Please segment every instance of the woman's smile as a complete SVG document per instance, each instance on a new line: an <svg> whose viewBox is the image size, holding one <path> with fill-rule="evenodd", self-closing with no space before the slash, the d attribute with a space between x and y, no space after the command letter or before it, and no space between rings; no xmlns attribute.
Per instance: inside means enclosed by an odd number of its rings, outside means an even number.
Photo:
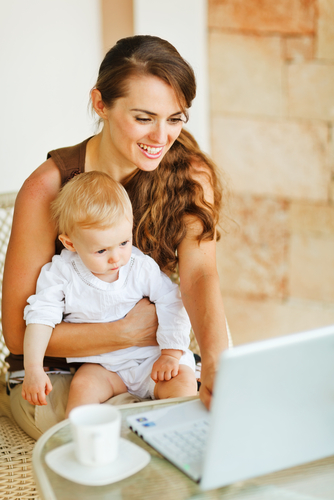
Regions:
<svg viewBox="0 0 334 500"><path fill-rule="evenodd" d="M158 147L151 146L144 144L140 143L139 145L138 143L139 148L142 150L143 154L149 158L159 158L162 154L164 146Z"/></svg>

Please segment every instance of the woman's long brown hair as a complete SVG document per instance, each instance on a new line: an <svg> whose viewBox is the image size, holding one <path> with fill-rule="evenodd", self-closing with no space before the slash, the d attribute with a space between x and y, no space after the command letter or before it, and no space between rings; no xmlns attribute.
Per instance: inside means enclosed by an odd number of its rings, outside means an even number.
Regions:
<svg viewBox="0 0 334 500"><path fill-rule="evenodd" d="M203 228L202 232L198 237L198 241L206 240L219 239L220 235L216 228L219 218L222 202L222 188L213 163L200 149L195 140L188 131L182 130L180 135L166 155L157 169L151 172L138 171L125 185L133 205L134 221L134 245L154 259L163 270L175 273L178 260L176 250L186 234L186 216L195 216L201 223ZM203 175L207 175L212 187L214 195L214 200L212 205L205 200L203 187L198 181L194 180L191 164L195 161L203 166Z"/></svg>

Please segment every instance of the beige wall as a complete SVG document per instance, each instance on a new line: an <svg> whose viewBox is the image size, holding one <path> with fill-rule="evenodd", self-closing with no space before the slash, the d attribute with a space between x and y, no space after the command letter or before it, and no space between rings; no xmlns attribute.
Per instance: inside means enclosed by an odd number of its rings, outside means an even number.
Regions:
<svg viewBox="0 0 334 500"><path fill-rule="evenodd" d="M222 290L231 327L236 334L237 342L264 336L278 335L334 322L334 47L334 0L247 0L209 0L209 42L210 86L213 158L228 177L232 191L231 214L239 226L232 226L219 244L218 259Z"/></svg>
<svg viewBox="0 0 334 500"><path fill-rule="evenodd" d="M1 146L0 151L0 193L18 191L24 181L46 158L47 152L53 149L77 144L94 133L95 127L95 120L88 111L89 93L94 84L101 59L101 24L99 3L91 0L35 0L27 2L23 0L0 1L0 31L1 37L0 66L1 70L0 93L2 97L0 123Z"/></svg>
<svg viewBox="0 0 334 500"><path fill-rule="evenodd" d="M133 29L133 0L100 0L101 4L102 27L103 47L105 53L120 39L124 37L131 36L134 34Z"/></svg>

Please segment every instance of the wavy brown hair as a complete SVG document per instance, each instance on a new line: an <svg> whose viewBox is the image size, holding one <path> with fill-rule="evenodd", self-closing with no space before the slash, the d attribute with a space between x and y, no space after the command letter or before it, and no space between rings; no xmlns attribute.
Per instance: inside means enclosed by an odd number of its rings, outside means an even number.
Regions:
<svg viewBox="0 0 334 500"><path fill-rule="evenodd" d="M198 241L206 240L219 239L220 235L216 228L219 218L222 202L222 189L220 181L216 173L216 168L212 161L201 151L196 141L189 132L182 130L181 134L167 153L157 169L151 172L138 171L125 185L133 205L134 223L134 233L133 238L134 244L145 253L150 255L164 271L175 272L178 260L176 250L186 234L187 228L186 224L187 216L195 216L201 223L203 228L202 232L198 237ZM205 200L203 186L193 178L191 164L195 161L203 166L203 175L207 176L214 192L214 200L212 205Z"/></svg>
<svg viewBox="0 0 334 500"><path fill-rule="evenodd" d="M216 231L222 200L222 192L215 165L200 149L197 143L190 133L183 130L163 159L157 169L151 172L137 170L124 184L133 205L134 221L134 244L144 252L154 258L161 268L170 272L175 272L177 265L177 256L176 251L187 230L187 216L195 216L202 224L203 230L197 241L217 239L220 235ZM101 64L95 88L100 91L103 102L110 109L117 99L127 95L129 78L152 75L158 77L173 88L186 119L188 118L187 110L190 106L196 94L196 83L193 69L180 55L173 45L158 37L146 35L138 35L119 40L108 52ZM212 205L205 200L203 188L200 183L193 178L192 162L202 164L203 174L207 176L213 190L214 198Z"/></svg>

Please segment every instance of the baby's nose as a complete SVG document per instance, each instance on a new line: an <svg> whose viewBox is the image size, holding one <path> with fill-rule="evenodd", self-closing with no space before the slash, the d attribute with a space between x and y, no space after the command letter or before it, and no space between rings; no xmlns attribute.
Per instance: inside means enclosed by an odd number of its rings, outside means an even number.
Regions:
<svg viewBox="0 0 334 500"><path fill-rule="evenodd" d="M112 253L112 257L111 255L108 262L110 263L114 263L119 261L119 255L118 253L114 253L113 255Z"/></svg>

